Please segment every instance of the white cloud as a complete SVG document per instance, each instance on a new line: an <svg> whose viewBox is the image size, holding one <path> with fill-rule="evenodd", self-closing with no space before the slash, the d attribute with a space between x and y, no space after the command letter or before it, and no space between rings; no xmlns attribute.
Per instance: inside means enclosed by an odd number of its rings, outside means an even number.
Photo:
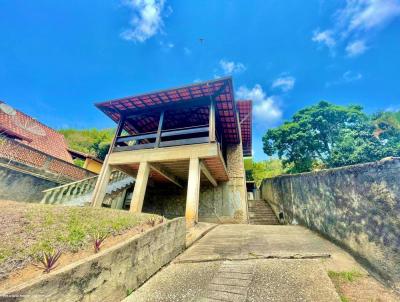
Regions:
<svg viewBox="0 0 400 302"><path fill-rule="evenodd" d="M240 73L246 70L246 68L244 64L240 62L229 61L222 59L219 62L220 67L225 75L230 74Z"/></svg>
<svg viewBox="0 0 400 302"><path fill-rule="evenodd" d="M356 40L349 43L346 48L346 51L349 57L354 57L363 54L368 48L363 40Z"/></svg>
<svg viewBox="0 0 400 302"><path fill-rule="evenodd" d="M347 44L346 51L349 56L354 57L363 53L367 50L366 41L372 39L374 33L383 28L396 18L400 16L400 0L346 0L343 8L336 11L333 16L334 24L328 29L323 31L315 30L313 36L312 41L322 43L332 50L336 46L343 43Z"/></svg>
<svg viewBox="0 0 400 302"><path fill-rule="evenodd" d="M338 79L334 81L328 82L324 85L327 87L329 87L337 85L345 84L361 80L363 77L363 76L360 72L356 72L349 70L345 72L344 72L341 78Z"/></svg>
<svg viewBox="0 0 400 302"><path fill-rule="evenodd" d="M333 31L329 30L322 31L316 30L315 30L313 34L312 41L322 44L326 46L330 49L332 49L336 44L336 42L334 38L333 37Z"/></svg>
<svg viewBox="0 0 400 302"><path fill-rule="evenodd" d="M366 31L383 26L392 21L395 17L400 16L400 2L397 0L347 0L345 8L338 12L338 19L347 29L348 33L355 31Z"/></svg>
<svg viewBox="0 0 400 302"><path fill-rule="evenodd" d="M280 77L274 80L271 87L274 88L278 88L282 90L283 92L287 92L293 89L295 84L296 79L294 77L290 76L282 76L284 77Z"/></svg>
<svg viewBox="0 0 400 302"><path fill-rule="evenodd" d="M282 118L282 112L277 103L277 97L273 96L268 97L261 86L262 85L257 84L252 88L250 89L245 86L240 86L236 93L237 99L248 99L253 101L253 113L256 120L270 124L272 124L276 122Z"/></svg>
<svg viewBox="0 0 400 302"><path fill-rule="evenodd" d="M184 47L184 49L183 50L185 55L190 55L192 53L191 49L187 48L189 47Z"/></svg>
<svg viewBox="0 0 400 302"><path fill-rule="evenodd" d="M162 15L164 8L165 4L165 0L126 0L122 3L128 7L132 10L132 16L130 22L131 28L127 29L122 32L120 36L124 39L130 41L139 42L143 42L150 38L162 30L163 24Z"/></svg>
<svg viewBox="0 0 400 302"><path fill-rule="evenodd" d="M358 72L354 72L349 70L344 73L342 77L343 77L344 81L349 82L353 82L362 79L362 74Z"/></svg>

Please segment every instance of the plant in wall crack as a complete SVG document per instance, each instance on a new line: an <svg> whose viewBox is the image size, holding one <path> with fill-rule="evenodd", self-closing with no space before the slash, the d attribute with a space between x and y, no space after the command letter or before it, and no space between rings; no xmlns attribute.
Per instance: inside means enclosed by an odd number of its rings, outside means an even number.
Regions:
<svg viewBox="0 0 400 302"><path fill-rule="evenodd" d="M44 270L44 272L48 273L55 268L56 268L57 265L56 264L60 257L62 253L61 250L57 249L59 250L53 250L50 252L43 252L43 255L40 261L43 266Z"/></svg>

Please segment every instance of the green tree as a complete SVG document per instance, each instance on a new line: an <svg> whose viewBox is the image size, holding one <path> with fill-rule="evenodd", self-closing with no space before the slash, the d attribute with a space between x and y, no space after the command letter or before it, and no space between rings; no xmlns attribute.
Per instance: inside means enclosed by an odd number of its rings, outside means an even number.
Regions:
<svg viewBox="0 0 400 302"><path fill-rule="evenodd" d="M255 180L256 188L260 186L263 179L268 178L274 177L280 175L284 173L282 162L278 159L269 159L271 160L267 160L258 162L253 162L252 170L252 175L254 182Z"/></svg>
<svg viewBox="0 0 400 302"><path fill-rule="evenodd" d="M85 129L81 130L75 129L69 128L71 129L63 129L58 131L63 134L66 139L68 145L71 149L83 152L97 157L103 160L108 152L108 150L114 134L115 129L104 129L100 130L96 129Z"/></svg>
<svg viewBox="0 0 400 302"><path fill-rule="evenodd" d="M310 171L316 168L328 168L377 160L387 156L396 156L399 152L399 130L393 125L388 123L384 124L384 130L376 134L377 123L363 112L361 106L340 106L323 101L315 105L301 110L294 115L291 121L285 122L282 126L268 130L263 138L264 152L269 155L277 154L282 161L284 168L290 173Z"/></svg>

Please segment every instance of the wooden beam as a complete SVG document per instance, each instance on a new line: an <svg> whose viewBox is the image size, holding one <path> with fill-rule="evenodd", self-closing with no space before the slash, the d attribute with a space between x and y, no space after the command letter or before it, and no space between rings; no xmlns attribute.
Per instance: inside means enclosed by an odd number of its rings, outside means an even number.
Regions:
<svg viewBox="0 0 400 302"><path fill-rule="evenodd" d="M110 154L112 153L116 143L117 139L121 134L122 133L125 121L125 117L121 114L120 113L121 119L119 121L115 134L113 138L113 140L110 146L108 154Z"/></svg>
<svg viewBox="0 0 400 302"><path fill-rule="evenodd" d="M216 140L216 136L215 117L215 103L214 98L211 97L211 100L209 112L209 141L211 142L215 142Z"/></svg>
<svg viewBox="0 0 400 302"><path fill-rule="evenodd" d="M142 161L157 162L180 160L189 159L193 157L206 158L217 157L219 153L218 147L217 143L203 143L205 144L188 145L154 149L146 149L131 151L113 152L109 157L109 163L112 165L122 165L127 164L138 163Z"/></svg>
<svg viewBox="0 0 400 302"><path fill-rule="evenodd" d="M155 148L158 148L161 140L161 134L164 118L165 111L161 111L160 116L158 127L156 139L155 144Z"/></svg>
<svg viewBox="0 0 400 302"><path fill-rule="evenodd" d="M217 182L208 170L207 168L201 160L200 163L200 169L206 177L214 187L217 187Z"/></svg>
<svg viewBox="0 0 400 302"><path fill-rule="evenodd" d="M174 175L168 171L160 165L155 163L153 163L149 165L151 169L157 172L166 178L173 183L181 188L183 188L183 187L180 180Z"/></svg>

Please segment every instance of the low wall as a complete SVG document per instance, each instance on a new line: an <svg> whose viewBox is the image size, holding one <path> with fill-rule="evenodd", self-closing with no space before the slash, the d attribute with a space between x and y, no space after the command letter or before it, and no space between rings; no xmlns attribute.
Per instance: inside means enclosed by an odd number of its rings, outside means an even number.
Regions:
<svg viewBox="0 0 400 302"><path fill-rule="evenodd" d="M57 271L43 276L29 283L23 284L5 293L0 293L0 301L24 301L28 302L57 301L66 301L70 302L81 301L105 301L109 302L122 300L129 293L140 286L163 266L167 264L185 249L185 223L184 218L177 218L157 226L142 234L133 237L124 242L65 267Z"/></svg>
<svg viewBox="0 0 400 302"><path fill-rule="evenodd" d="M286 175L264 180L261 187L262 198L270 203L276 213L283 212L287 223L299 223L319 232L335 242L345 247L365 263L370 269L396 288L400 290L400 158L391 158L376 162L296 175Z"/></svg>
<svg viewBox="0 0 400 302"><path fill-rule="evenodd" d="M59 185L61 184L51 180L29 172L24 171L20 171L11 167L7 167L0 164L0 200L8 200L30 202L40 202L43 197L43 193L42 191Z"/></svg>

